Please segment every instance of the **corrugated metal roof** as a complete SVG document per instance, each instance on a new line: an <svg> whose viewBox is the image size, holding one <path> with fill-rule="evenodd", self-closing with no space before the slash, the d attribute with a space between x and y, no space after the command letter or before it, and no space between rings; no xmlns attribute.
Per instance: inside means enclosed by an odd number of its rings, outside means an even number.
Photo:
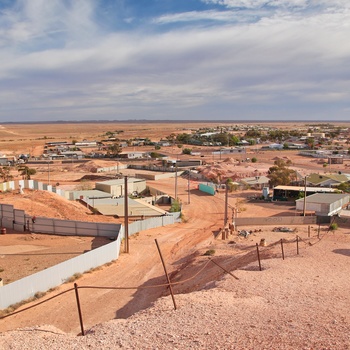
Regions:
<svg viewBox="0 0 350 350"><path fill-rule="evenodd" d="M348 202L350 199L350 195L348 194L344 194L326 193L317 193L306 197L306 202L309 203L321 203L330 204L335 202L344 198L347 198ZM301 199L296 200L297 202L302 201L304 201L304 198L299 198Z"/></svg>
<svg viewBox="0 0 350 350"><path fill-rule="evenodd" d="M279 190L284 190L297 191L304 192L305 188L304 186L288 186L281 185L274 187L274 189ZM325 187L306 187L306 191L309 192L336 192L337 190L337 189Z"/></svg>
<svg viewBox="0 0 350 350"><path fill-rule="evenodd" d="M115 185L124 185L125 181L124 177L123 179L117 179L107 180L102 182L98 182L95 184L103 184L112 186ZM128 178L128 183L140 182L145 181L145 179L135 178L130 178L132 177Z"/></svg>

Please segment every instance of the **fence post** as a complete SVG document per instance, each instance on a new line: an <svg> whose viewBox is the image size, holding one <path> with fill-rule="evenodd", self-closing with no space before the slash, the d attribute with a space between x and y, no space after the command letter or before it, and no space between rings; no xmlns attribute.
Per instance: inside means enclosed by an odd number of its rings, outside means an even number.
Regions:
<svg viewBox="0 0 350 350"><path fill-rule="evenodd" d="M259 247L258 243L256 243L257 254L259 266L259 270L262 271L260 258Z"/></svg>
<svg viewBox="0 0 350 350"><path fill-rule="evenodd" d="M297 234L296 238L297 246L297 255L299 255L299 237Z"/></svg>
<svg viewBox="0 0 350 350"><path fill-rule="evenodd" d="M308 227L308 238L310 238L310 224Z"/></svg>
<svg viewBox="0 0 350 350"><path fill-rule="evenodd" d="M318 230L318 240L320 237L320 225L319 223Z"/></svg>
<svg viewBox="0 0 350 350"><path fill-rule="evenodd" d="M282 258L284 261L284 254L283 243L283 239L280 240L281 246L282 254Z"/></svg>
<svg viewBox="0 0 350 350"><path fill-rule="evenodd" d="M75 292L77 304L78 311L80 324L81 330L82 335L84 336L85 334L83 324L83 322L81 310L79 298L78 289L77 283L74 283Z"/></svg>
<svg viewBox="0 0 350 350"><path fill-rule="evenodd" d="M161 259L165 273L168 283L169 288L172 298L174 306L175 311L177 308L173 292L170 279L168 274L167 271L164 261L159 245L157 241L157 239L155 239L155 242Z"/></svg>

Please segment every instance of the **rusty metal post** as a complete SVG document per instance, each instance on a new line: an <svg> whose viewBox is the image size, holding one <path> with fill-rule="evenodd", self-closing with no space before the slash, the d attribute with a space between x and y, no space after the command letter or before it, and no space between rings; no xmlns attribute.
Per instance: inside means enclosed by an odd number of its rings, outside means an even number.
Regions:
<svg viewBox="0 0 350 350"><path fill-rule="evenodd" d="M297 255L299 255L299 236L296 236L297 248Z"/></svg>
<svg viewBox="0 0 350 350"><path fill-rule="evenodd" d="M281 246L282 254L282 258L284 261L284 254L283 243L283 239L280 240Z"/></svg>
<svg viewBox="0 0 350 350"><path fill-rule="evenodd" d="M80 304L79 298L78 289L77 283L74 283L75 292L77 304L78 311L80 324L81 329L81 333L84 337L85 334L84 329L82 316Z"/></svg>
<svg viewBox="0 0 350 350"><path fill-rule="evenodd" d="M172 298L174 306L175 311L177 308L171 283L166 267L161 251L159 245L157 241L157 239L155 239L155 242L161 259L165 273L167 280L169 288Z"/></svg>
<svg viewBox="0 0 350 350"><path fill-rule="evenodd" d="M256 243L257 254L259 266L259 270L262 271L260 258L259 247L258 243Z"/></svg>

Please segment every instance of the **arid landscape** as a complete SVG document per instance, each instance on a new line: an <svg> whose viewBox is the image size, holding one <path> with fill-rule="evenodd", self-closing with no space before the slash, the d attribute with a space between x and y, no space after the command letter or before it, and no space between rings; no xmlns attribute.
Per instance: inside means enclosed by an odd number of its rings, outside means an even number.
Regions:
<svg viewBox="0 0 350 350"><path fill-rule="evenodd" d="M182 205L183 219L181 223L140 232L130 238L130 254L122 253L118 260L82 275L76 280L65 283L36 300L21 306L18 311L72 288L75 281L79 286L102 287L81 289L80 296L86 336L76 336L81 333L74 291L69 292L35 307L0 320L0 349L66 349L70 348L91 349L207 349L350 349L350 320L347 309L350 304L349 264L350 250L350 226L339 224L338 230L330 231L328 225L314 226L291 226L292 232L273 232L274 226L247 226L238 228L253 232L245 239L235 231L224 241L219 233L224 224L225 193L222 189L214 196L204 196L193 181L188 204L188 180L178 177L177 195ZM137 124L82 124L72 126L67 124L19 125L3 125L0 131L1 153L11 155L26 153L38 158L43 154L45 142L67 140L99 139L109 131L123 130L123 138L132 139L141 135L155 141L188 129L214 125L165 123ZM0 235L0 276L6 284L106 243L109 239L80 237L61 237L7 230L6 235ZM213 156L209 147L192 146L194 150L204 156L197 156L206 162L203 171L237 179L256 174L266 175L276 158L289 159L292 168L304 176L310 173L346 172L348 163L333 164L331 169L315 159L300 156L296 150L262 150L256 146L247 149L246 157L257 157L257 163L245 162L238 156ZM0 202L13 205L31 215L86 221L119 222L117 218L94 215L80 203L64 199L45 191L25 190L23 194L15 191L0 193ZM94 185L93 181L82 181L83 176L95 174L93 169L115 163L116 159L92 159L85 163L71 162L65 165L58 161L51 165L49 174L46 164L27 164L38 169L32 178L45 182L49 178L51 182L67 189ZM228 193L229 206L238 208L240 217L296 216L295 203L261 202L250 199L261 196L261 190L245 189ZM174 288L177 311L173 306L160 258L155 243L157 238ZM173 179L146 181L150 185L174 197L175 192ZM179 146L162 147L161 152L171 157L186 159ZM266 247L261 246L262 271L259 271L256 246L264 238ZM290 123L274 125L281 128L292 129L303 125ZM285 241L284 249L285 259L281 257L280 239ZM296 236L300 237L300 251L297 255ZM132 175L134 170L125 168L123 175ZM124 150L135 150L135 146L128 146ZM144 146L141 150L151 150L152 146ZM20 177L15 168L11 173Z"/></svg>

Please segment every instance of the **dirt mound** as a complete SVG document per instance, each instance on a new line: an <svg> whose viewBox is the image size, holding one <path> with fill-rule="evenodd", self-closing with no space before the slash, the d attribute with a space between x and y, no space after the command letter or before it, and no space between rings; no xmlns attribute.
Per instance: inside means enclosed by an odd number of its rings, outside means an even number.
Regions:
<svg viewBox="0 0 350 350"><path fill-rule="evenodd" d="M37 190L24 190L24 194L21 194L17 191L8 192L0 194L0 202L13 205L16 209L25 210L26 213L33 216L42 217L46 217L70 220L96 222L115 222L115 219L108 217L96 215L92 215L89 209L88 209L78 202L74 201L70 201L54 193Z"/></svg>
<svg viewBox="0 0 350 350"><path fill-rule="evenodd" d="M76 170L80 171L84 171L94 173L96 173L98 168L109 167L117 166L121 166L122 164L119 162L115 162L100 160L92 160L85 163L80 164L75 167Z"/></svg>

